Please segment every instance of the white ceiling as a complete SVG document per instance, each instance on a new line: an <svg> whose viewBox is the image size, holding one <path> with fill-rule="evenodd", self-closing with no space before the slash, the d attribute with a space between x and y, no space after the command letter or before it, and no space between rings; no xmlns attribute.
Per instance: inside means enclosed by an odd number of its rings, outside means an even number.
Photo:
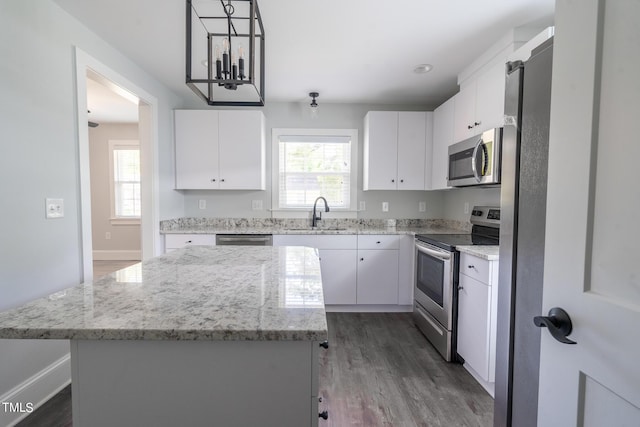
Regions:
<svg viewBox="0 0 640 427"><path fill-rule="evenodd" d="M258 0L265 28L266 48L266 101L307 101L309 91L319 91L318 102L400 104L435 107L457 91L456 75L510 29L533 24L541 27L551 25L555 0L321 0ZM175 92L187 99L198 99L185 84L185 0L55 0L60 6ZM434 70L426 74L414 74L412 68L421 63L433 64Z"/></svg>
<svg viewBox="0 0 640 427"><path fill-rule="evenodd" d="M120 90L120 94L112 87L108 87L101 83L98 75L87 75L87 106L89 111L88 116L88 120L99 124L106 123L134 123L138 122L138 104L137 100L131 96L123 96Z"/></svg>

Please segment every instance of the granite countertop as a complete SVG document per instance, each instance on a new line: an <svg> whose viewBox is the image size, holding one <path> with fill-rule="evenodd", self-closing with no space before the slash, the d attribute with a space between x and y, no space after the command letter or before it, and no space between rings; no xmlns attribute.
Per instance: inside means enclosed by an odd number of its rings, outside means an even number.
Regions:
<svg viewBox="0 0 640 427"><path fill-rule="evenodd" d="M499 245L490 245L484 246L478 245L470 246L461 245L455 247L459 252L468 254L476 256L480 258L485 259L490 261L494 261L499 259Z"/></svg>
<svg viewBox="0 0 640 427"><path fill-rule="evenodd" d="M313 249L302 247L217 247L196 246L181 249L140 263L103 277L91 283L70 288L31 302L21 307L0 313L0 338L21 339L148 340L299 340L324 341L328 338L319 261Z"/></svg>
<svg viewBox="0 0 640 427"><path fill-rule="evenodd" d="M178 218L180 219L161 221L160 234L167 234L303 234L342 235L365 234L393 234L397 235L408 234L470 234L470 224L457 221L443 220L397 220L397 226L386 226L386 220L365 220L333 219L323 220L318 228L311 228L307 220L283 220L268 218L264 219L248 218L228 218L224 219L210 218Z"/></svg>

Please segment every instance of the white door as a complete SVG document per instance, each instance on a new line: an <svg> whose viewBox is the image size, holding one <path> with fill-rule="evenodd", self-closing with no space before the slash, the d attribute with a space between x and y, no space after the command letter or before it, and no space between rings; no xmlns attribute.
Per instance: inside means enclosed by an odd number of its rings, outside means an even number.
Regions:
<svg viewBox="0 0 640 427"><path fill-rule="evenodd" d="M365 118L364 187L365 190L395 190L397 187L396 181L397 175L397 161L398 113L391 111L373 111L367 113Z"/></svg>
<svg viewBox="0 0 640 427"><path fill-rule="evenodd" d="M567 311L573 321L573 331L569 336L577 345L560 344L546 330L542 330L538 426L640 426L640 227L640 183L638 161L640 157L640 135L638 128L640 85L640 2L636 0L559 0L556 5L550 134L549 169L543 311L559 306Z"/></svg>
<svg viewBox="0 0 640 427"><path fill-rule="evenodd" d="M219 189L219 182L218 119L218 111L210 110L175 110L175 123L176 189Z"/></svg>

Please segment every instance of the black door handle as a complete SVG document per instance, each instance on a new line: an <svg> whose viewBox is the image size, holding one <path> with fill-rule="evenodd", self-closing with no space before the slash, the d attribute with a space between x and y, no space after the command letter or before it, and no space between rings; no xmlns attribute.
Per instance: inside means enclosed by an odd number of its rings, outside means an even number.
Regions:
<svg viewBox="0 0 640 427"><path fill-rule="evenodd" d="M537 316L533 318L534 324L538 327L547 327L553 338L562 343L569 344L576 344L576 342L567 338L567 336L571 334L572 328L572 323L567 312L557 306L549 310L548 316Z"/></svg>

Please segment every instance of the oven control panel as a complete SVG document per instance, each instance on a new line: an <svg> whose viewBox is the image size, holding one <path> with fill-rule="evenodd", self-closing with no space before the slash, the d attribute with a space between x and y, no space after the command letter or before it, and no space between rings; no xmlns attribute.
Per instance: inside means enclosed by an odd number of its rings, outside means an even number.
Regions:
<svg viewBox="0 0 640 427"><path fill-rule="evenodd" d="M498 228L500 224L500 207L482 206L474 206L474 207L471 213L470 222L475 225L481 225L493 227Z"/></svg>

